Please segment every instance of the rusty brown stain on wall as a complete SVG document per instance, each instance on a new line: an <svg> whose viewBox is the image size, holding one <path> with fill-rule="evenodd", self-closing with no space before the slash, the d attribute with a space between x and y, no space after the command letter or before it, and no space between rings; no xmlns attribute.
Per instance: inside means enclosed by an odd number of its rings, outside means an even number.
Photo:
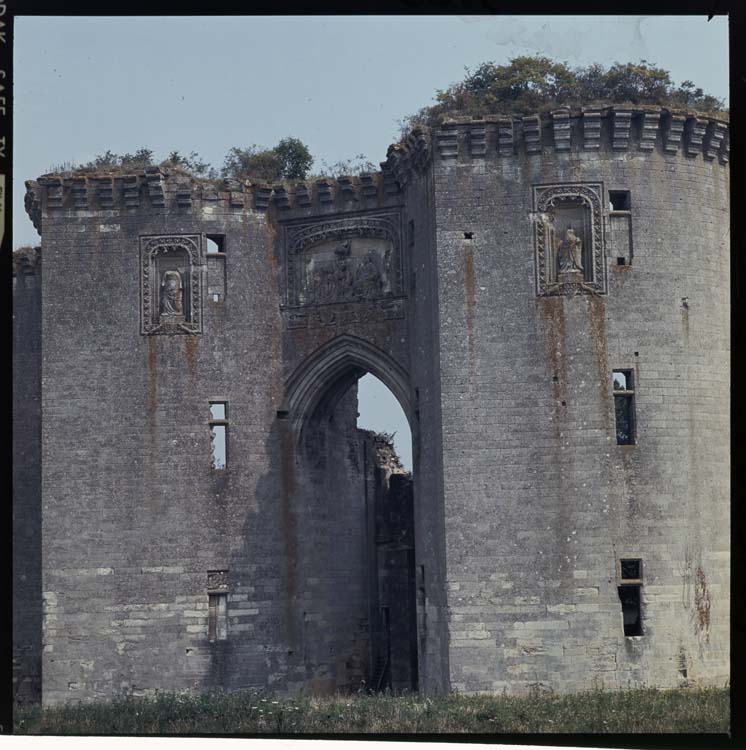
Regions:
<svg viewBox="0 0 746 750"><path fill-rule="evenodd" d="M695 623L698 634L704 634L707 642L709 641L711 602L710 595L707 585L705 574L703 569L700 564L696 569L695 573L694 590L694 596L696 623Z"/></svg>
<svg viewBox="0 0 746 750"><path fill-rule="evenodd" d="M189 381L189 386L193 385L196 373L197 361L197 349L198 343L195 336L186 336L185 347L185 356Z"/></svg>
<svg viewBox="0 0 746 750"><path fill-rule="evenodd" d="M266 247L267 253L267 260L268 266L277 283L279 289L281 288L280 283L280 279L278 273L278 263L279 245L277 241L277 231L271 218L267 215L266 225L267 243Z"/></svg>
<svg viewBox="0 0 746 750"><path fill-rule="evenodd" d="M475 350L474 329L475 307L475 277L473 251L471 247L466 246L464 249L464 279L466 307L467 343L469 363L470 380L473 380L475 373Z"/></svg>
<svg viewBox="0 0 746 750"><path fill-rule="evenodd" d="M567 361L565 356L566 328L563 299L559 297L538 297L537 302L537 307L543 330L545 348L552 378L551 385L555 436L559 441L561 429L561 420L562 412L560 404L562 400L566 400L567 370Z"/></svg>
<svg viewBox="0 0 746 750"><path fill-rule="evenodd" d="M611 430L610 417L610 401L609 380L611 376L608 365L605 311L605 303L599 296L588 296L589 328L593 342L600 385L600 409L606 431Z"/></svg>
<svg viewBox="0 0 746 750"><path fill-rule="evenodd" d="M690 329L689 324L689 311L688 304L682 303L681 308L682 327L684 339L684 346L688 348L689 342L689 333Z"/></svg>
<svg viewBox="0 0 746 750"><path fill-rule="evenodd" d="M157 370L158 348L158 343L155 336L147 336L146 393L146 419L147 425L146 442L144 454L144 489L146 493L152 486L154 478L154 461L157 454L157 425L156 421L157 399L157 382L158 374Z"/></svg>
<svg viewBox="0 0 746 750"><path fill-rule="evenodd" d="M149 424L154 424L154 420L157 403L157 342L155 336L147 336L147 350L146 385L146 410L148 417Z"/></svg>
<svg viewBox="0 0 746 750"><path fill-rule="evenodd" d="M288 641L291 645L296 646L295 609L295 599L297 587L297 539L295 518L292 507L293 498L296 487L294 467L295 455L292 431L288 423L282 420L278 420L280 435L280 451L281 529L285 553L286 566L287 594L285 604L285 627Z"/></svg>
<svg viewBox="0 0 746 750"><path fill-rule="evenodd" d="M284 303L283 294L283 281L278 262L280 255L280 245L278 241L277 231L273 216L268 214L266 218L266 246L267 266L269 277L268 290L276 289L280 303ZM271 303L276 312L274 317L276 334L270 337L272 349L272 362L280 362L282 358L282 338L284 322L274 299ZM281 402L283 398L284 385L280 378L270 378L270 397L268 401L272 413Z"/></svg>

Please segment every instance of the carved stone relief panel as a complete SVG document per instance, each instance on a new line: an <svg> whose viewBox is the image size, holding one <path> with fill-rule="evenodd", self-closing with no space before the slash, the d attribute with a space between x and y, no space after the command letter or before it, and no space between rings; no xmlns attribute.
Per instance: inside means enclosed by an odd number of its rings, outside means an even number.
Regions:
<svg viewBox="0 0 746 750"><path fill-rule="evenodd" d="M377 318L403 317L402 281L402 271L400 217L398 212L382 212L361 216L322 220L286 227L284 232L286 265L286 301L284 312L288 329L344 324Z"/></svg>
<svg viewBox="0 0 746 750"><path fill-rule="evenodd" d="M201 258L201 237L197 235L162 235L140 237L141 269L141 334L169 334L202 333Z"/></svg>
<svg viewBox="0 0 746 750"><path fill-rule="evenodd" d="M603 223L601 197L604 187L599 183L576 183L562 185L534 186L535 235L536 247L536 273L537 295L565 295L606 293L607 289L603 231Z"/></svg>

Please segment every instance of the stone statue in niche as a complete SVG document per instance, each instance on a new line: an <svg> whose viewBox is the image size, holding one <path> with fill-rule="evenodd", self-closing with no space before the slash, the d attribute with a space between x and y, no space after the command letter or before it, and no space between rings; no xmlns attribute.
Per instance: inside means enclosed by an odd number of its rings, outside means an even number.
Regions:
<svg viewBox="0 0 746 750"><path fill-rule="evenodd" d="M183 320L184 316L182 297L182 281L181 274L175 270L168 270L163 273L160 290L160 314L162 318L171 319L175 320L179 319Z"/></svg>
<svg viewBox="0 0 746 750"><path fill-rule="evenodd" d="M374 260L372 252L368 252L368 254L356 270L354 287L355 297L367 299L376 298L381 294L382 282L381 274Z"/></svg>
<svg viewBox="0 0 746 750"><path fill-rule="evenodd" d="M350 239L344 242L335 250L334 289L336 299L345 300L352 296L353 279L352 272L350 265L351 244Z"/></svg>
<svg viewBox="0 0 746 750"><path fill-rule="evenodd" d="M585 294L605 294L607 290L607 274L603 230L603 215L601 197L604 189L602 183L569 183L567 184L534 186L535 231L536 251L536 286L538 295L564 295L568 297Z"/></svg>
<svg viewBox="0 0 746 750"><path fill-rule="evenodd" d="M582 243L580 238L578 238L572 225L568 225L565 232L565 237L560 240L557 247L558 271L560 274L571 273L583 274L582 251Z"/></svg>

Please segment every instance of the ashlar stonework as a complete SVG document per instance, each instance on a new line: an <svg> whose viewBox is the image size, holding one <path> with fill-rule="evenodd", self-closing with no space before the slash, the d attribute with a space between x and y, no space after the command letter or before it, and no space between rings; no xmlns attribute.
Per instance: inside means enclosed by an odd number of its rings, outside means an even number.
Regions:
<svg viewBox="0 0 746 750"><path fill-rule="evenodd" d="M593 108L519 118L450 118L434 129L417 128L392 148L378 173L273 186L228 180L218 187L155 168L124 175L47 175L27 183L26 209L42 237L41 250L20 254L14 261L14 676L17 701L51 704L165 690L265 688L279 693L353 691L360 689L521 693L540 687L562 693L597 687L721 685L729 678L729 225L728 122L713 116L651 108ZM414 473L403 474L384 439L357 428L357 380L375 374L399 400L412 428Z"/></svg>

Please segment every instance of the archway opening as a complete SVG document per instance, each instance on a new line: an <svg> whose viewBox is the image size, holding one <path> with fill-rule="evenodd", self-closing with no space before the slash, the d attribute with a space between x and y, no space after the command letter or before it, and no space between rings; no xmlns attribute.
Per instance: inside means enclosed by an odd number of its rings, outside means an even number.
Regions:
<svg viewBox="0 0 746 750"><path fill-rule="evenodd" d="M314 692L343 692L360 689L410 691L418 689L418 650L412 439L404 404L409 408L407 376L390 361L383 358L366 361L366 353L356 341L337 343L337 347L350 347L342 359L336 347L307 362L288 388L287 413L297 438L298 481L293 504L299 521L299 595L303 605L303 633L306 682Z"/></svg>

